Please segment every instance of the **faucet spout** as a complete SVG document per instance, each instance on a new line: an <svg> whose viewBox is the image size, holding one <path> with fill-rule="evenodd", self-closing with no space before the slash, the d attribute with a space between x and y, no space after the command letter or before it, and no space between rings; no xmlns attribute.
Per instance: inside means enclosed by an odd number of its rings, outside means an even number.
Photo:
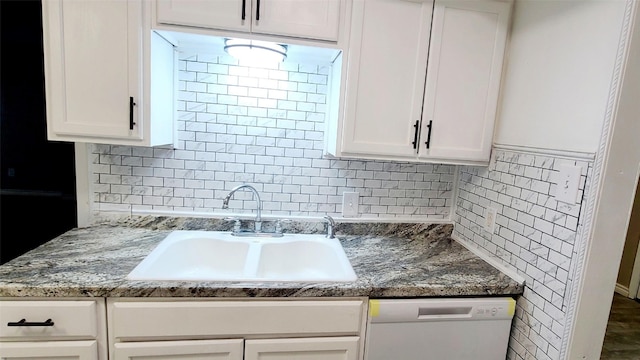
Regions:
<svg viewBox="0 0 640 360"><path fill-rule="evenodd" d="M229 201L235 192L241 189L247 189L253 192L254 196L254 200L256 201L257 207L257 212L255 220L255 231L260 233L261 229L261 200L258 191L252 186L247 184L243 184L233 188L229 193L223 200L222 209L228 209L228 205Z"/></svg>
<svg viewBox="0 0 640 360"><path fill-rule="evenodd" d="M327 215L322 218L327 222L327 237L331 239L335 238L335 228L336 224L334 220L331 216Z"/></svg>

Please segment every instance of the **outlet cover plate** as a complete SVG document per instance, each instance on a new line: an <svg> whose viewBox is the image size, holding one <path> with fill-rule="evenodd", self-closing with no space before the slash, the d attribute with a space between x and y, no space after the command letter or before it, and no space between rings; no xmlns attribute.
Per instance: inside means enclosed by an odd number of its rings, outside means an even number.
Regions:
<svg viewBox="0 0 640 360"><path fill-rule="evenodd" d="M487 207L485 211L484 223L483 226L484 230L488 232L493 234L494 233L497 214L497 210L496 209L491 207Z"/></svg>
<svg viewBox="0 0 640 360"><path fill-rule="evenodd" d="M582 167L571 165L560 165L559 170L558 182L556 189L555 200L571 204L575 204L577 200L577 196L579 191L579 184L582 171Z"/></svg>
<svg viewBox="0 0 640 360"><path fill-rule="evenodd" d="M343 192L342 211L342 217L357 217L359 214L359 192Z"/></svg>

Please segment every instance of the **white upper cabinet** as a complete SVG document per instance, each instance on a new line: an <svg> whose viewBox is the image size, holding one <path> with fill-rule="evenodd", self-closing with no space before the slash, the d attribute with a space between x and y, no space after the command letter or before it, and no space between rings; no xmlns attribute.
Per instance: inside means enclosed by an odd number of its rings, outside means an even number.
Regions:
<svg viewBox="0 0 640 360"><path fill-rule="evenodd" d="M326 136L337 136L337 141L327 140L329 154L341 157L448 163L482 164L489 161L511 3L497 0L459 1L452 0L420 1L396 0L354 0L352 14L350 46L343 89L347 99L341 116L332 116L330 121L338 122Z"/></svg>
<svg viewBox="0 0 640 360"><path fill-rule="evenodd" d="M416 131L415 125L421 118L424 85L433 5L432 1L416 2L400 0L356 0L353 4L349 62L347 73L347 111L343 131L343 152L351 154L410 157L416 155L416 150L412 145Z"/></svg>
<svg viewBox="0 0 640 360"><path fill-rule="evenodd" d="M43 29L47 123L49 140L141 145L156 145L173 143L173 49L171 45L150 30L149 5L140 0L128 1L70 1L48 0L43 2ZM162 85L151 92L151 81ZM152 46L155 58L151 62ZM152 100L156 102L155 106L150 105Z"/></svg>
<svg viewBox="0 0 640 360"><path fill-rule="evenodd" d="M253 0L252 31L258 33L287 36L332 41L338 41L340 12L342 0Z"/></svg>
<svg viewBox="0 0 640 360"><path fill-rule="evenodd" d="M241 32L283 36L319 40L338 41L340 16L343 11L344 0L218 0L214 1L196 0L156 0L157 23L161 24L180 25L202 28L235 31Z"/></svg>
<svg viewBox="0 0 640 360"><path fill-rule="evenodd" d="M432 36L425 89L425 100L423 109L422 134L430 135L429 148L423 140L418 154L421 159L434 159L488 162L490 156L497 106L510 10L510 3L498 1L447 1L436 1L432 26Z"/></svg>
<svg viewBox="0 0 640 360"><path fill-rule="evenodd" d="M251 0L217 0L213 1L207 0L156 0L156 14L158 23L228 30L247 32L251 32Z"/></svg>

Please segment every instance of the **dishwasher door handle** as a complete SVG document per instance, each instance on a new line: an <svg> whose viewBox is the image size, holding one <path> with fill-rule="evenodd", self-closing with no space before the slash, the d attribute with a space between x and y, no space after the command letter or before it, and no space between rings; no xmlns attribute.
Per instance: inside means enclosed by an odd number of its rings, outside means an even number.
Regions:
<svg viewBox="0 0 640 360"><path fill-rule="evenodd" d="M419 319L423 318L436 317L440 318L445 317L462 317L471 315L472 307L420 307L418 310L418 317Z"/></svg>

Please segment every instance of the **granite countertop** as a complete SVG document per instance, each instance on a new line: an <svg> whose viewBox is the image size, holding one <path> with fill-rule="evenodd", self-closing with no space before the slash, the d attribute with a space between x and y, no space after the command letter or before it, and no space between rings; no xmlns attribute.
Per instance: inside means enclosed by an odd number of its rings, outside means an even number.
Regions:
<svg viewBox="0 0 640 360"><path fill-rule="evenodd" d="M172 281L130 281L125 276L172 230L229 230L230 224L221 220L201 218L147 217L129 218L71 230L0 267L0 296L5 297L313 297L328 296L353 297L366 296L374 298L397 297L483 296L500 295L519 295L524 287L451 239L452 224L422 224L338 223L337 234L358 277L355 282L341 283L255 283ZM296 222L287 225L284 232L299 233L318 233L323 231L324 224ZM265 232L273 224L266 223Z"/></svg>

